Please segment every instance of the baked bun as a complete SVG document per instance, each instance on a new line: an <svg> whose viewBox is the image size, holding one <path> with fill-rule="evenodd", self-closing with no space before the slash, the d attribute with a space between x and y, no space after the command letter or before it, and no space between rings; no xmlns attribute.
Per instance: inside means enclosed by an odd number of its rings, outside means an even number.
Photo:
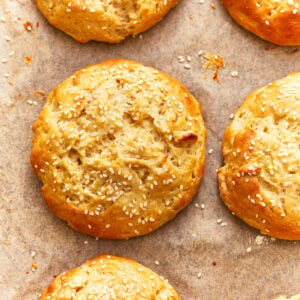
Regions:
<svg viewBox="0 0 300 300"><path fill-rule="evenodd" d="M300 240L300 100L300 73L295 73L273 83L250 94L237 112L233 121L226 130L223 141L223 154L225 162L225 166L219 169L218 173L220 192L225 203L233 213L250 225L258 229L263 233L277 238L291 240Z"/></svg>
<svg viewBox="0 0 300 300"><path fill-rule="evenodd" d="M149 233L156 229L171 219L190 202L197 191L204 169L206 133L202 117L200 104L179 82L166 74L132 61L122 60L110 60L97 65L88 67L77 72L51 92L45 106L33 127L34 134L31 162L34 170L43 183L42 194L46 202L54 214L66 221L76 230L96 237L116 239L124 239Z"/></svg>
<svg viewBox="0 0 300 300"><path fill-rule="evenodd" d="M278 45L300 45L300 0L223 0L224 5L235 20L242 26L253 33L266 40Z"/></svg>
<svg viewBox="0 0 300 300"><path fill-rule="evenodd" d="M296 295L290 298L288 298L285 296L280 296L279 298L273 299L276 300L300 300L300 294L298 295Z"/></svg>
<svg viewBox="0 0 300 300"><path fill-rule="evenodd" d="M168 12L171 8L177 5L178 0L149 0L145 1L127 0L115 0L111 1L105 0L92 1L82 0L35 0L39 9L51 24L72 37L79 42L85 43L91 40L113 43L119 42L131 35L136 35L150 28L162 19Z"/></svg>
<svg viewBox="0 0 300 300"><path fill-rule="evenodd" d="M62 274L58 276L42 294L39 300L59 300L63 299L67 300L76 299L80 300L97 299L113 300L116 299L137 300L141 299L173 300L180 299L177 293L169 283L161 277L149 269L130 259L106 255L102 255L88 261L79 267Z"/></svg>

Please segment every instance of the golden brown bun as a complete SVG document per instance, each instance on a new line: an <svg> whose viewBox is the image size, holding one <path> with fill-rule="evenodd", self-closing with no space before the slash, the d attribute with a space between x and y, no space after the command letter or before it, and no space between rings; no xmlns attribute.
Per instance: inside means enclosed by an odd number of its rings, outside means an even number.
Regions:
<svg viewBox="0 0 300 300"><path fill-rule="evenodd" d="M300 116L300 73L295 73L273 83L250 94L236 114L234 120L226 130L223 141L223 154L226 165L218 170L219 185L222 198L231 211L251 226L259 229L263 233L277 238L291 240L300 240Z"/></svg>
<svg viewBox="0 0 300 300"><path fill-rule="evenodd" d="M177 5L178 0L102 0L95 1L79 0L35 0L39 9L52 25L58 28L74 38L77 42L85 43L91 40L113 43L119 42L131 35L136 35L150 28L162 19L168 12L171 8Z"/></svg>
<svg viewBox="0 0 300 300"><path fill-rule="evenodd" d="M242 26L253 33L266 40L278 45L300 45L300 0L262 0L258 1L256 0L223 0L224 5L228 10L232 17Z"/></svg>
<svg viewBox="0 0 300 300"><path fill-rule="evenodd" d="M300 300L300 294L298 295L296 295L290 298L288 298L285 296L280 296L279 298L273 299L276 300Z"/></svg>
<svg viewBox="0 0 300 300"><path fill-rule="evenodd" d="M154 272L131 259L124 258L107 255L101 255L93 259L89 260L78 268L69 271L58 276L42 294L39 300L69 300L73 299L80 300L94 300L98 299L113 300L138 300L142 299L157 300L180 300L179 296L170 284L165 280Z"/></svg>
<svg viewBox="0 0 300 300"><path fill-rule="evenodd" d="M122 60L110 60L97 65L88 67L77 72L56 88L49 96L46 104L33 128L35 134L31 156L32 167L43 183L42 194L46 202L54 214L66 221L76 230L90 235L104 238L121 239L147 234L156 229L171 219L190 202L197 191L204 169L206 133L202 117L200 104L179 82L166 74L132 61Z"/></svg>

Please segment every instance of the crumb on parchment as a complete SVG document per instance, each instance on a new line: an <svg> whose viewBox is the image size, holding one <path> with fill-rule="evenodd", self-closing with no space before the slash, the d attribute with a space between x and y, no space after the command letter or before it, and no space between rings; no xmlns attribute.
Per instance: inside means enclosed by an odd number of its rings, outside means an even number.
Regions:
<svg viewBox="0 0 300 300"><path fill-rule="evenodd" d="M216 82L220 83L219 74L220 67L221 68L225 66L223 58L221 56L215 55L209 52L205 52L207 53L203 55L203 57L205 60L204 64L203 65L203 69L207 70L211 68L213 68L214 69L213 78Z"/></svg>

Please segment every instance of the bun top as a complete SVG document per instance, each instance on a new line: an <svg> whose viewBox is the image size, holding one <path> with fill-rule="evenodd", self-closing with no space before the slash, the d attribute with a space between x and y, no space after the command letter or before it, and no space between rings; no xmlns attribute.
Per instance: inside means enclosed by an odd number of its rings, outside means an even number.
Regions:
<svg viewBox="0 0 300 300"><path fill-rule="evenodd" d="M130 300L154 299L159 300L180 300L179 296L167 281L149 269L139 264L135 260L107 255L102 255L88 261L79 267L62 274L58 276L42 294L39 300L58 300L62 299L69 300L73 299L80 300L94 299L117 300L123 299Z"/></svg>
<svg viewBox="0 0 300 300"><path fill-rule="evenodd" d="M32 167L43 183L42 193L51 210L77 230L95 236L106 238L127 238L151 232L172 218L189 203L198 189L199 183L203 175L206 135L199 102L177 81L163 73L135 62L123 60L111 60L98 65L89 67L77 72L54 90L48 97L47 103L33 127L35 133L31 157Z"/></svg>
<svg viewBox="0 0 300 300"><path fill-rule="evenodd" d="M235 214L251 225L261 230L262 233L278 238L300 240L300 124L300 73L295 73L254 92L247 98L236 114L234 120L226 130L223 142L223 151L225 166L219 170L219 177L221 194L224 201Z"/></svg>
<svg viewBox="0 0 300 300"><path fill-rule="evenodd" d="M94 0L90 1L84 0L35 0L39 9L51 24L68 34L78 41L84 43L91 40L108 42L113 43L119 42L129 35L135 35L146 30L154 25L163 18L171 8L177 5L178 0L153 0L149 1L139 0L116 0L112 1L106 0Z"/></svg>
<svg viewBox="0 0 300 300"><path fill-rule="evenodd" d="M300 300L300 295L296 295L290 298L285 297L287 296L280 296L279 298L273 299L276 300Z"/></svg>
<svg viewBox="0 0 300 300"><path fill-rule="evenodd" d="M242 26L253 33L266 40L279 45L300 45L300 0L259 0L261 1L253 0L223 0L224 5L235 20Z"/></svg>

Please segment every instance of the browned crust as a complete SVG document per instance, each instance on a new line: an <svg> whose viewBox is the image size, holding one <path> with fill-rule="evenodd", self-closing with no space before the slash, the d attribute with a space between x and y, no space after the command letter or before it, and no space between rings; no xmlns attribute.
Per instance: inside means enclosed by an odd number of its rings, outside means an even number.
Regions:
<svg viewBox="0 0 300 300"><path fill-rule="evenodd" d="M169 84L180 87L180 93L187 96L180 97L186 103L184 103L191 116L200 116L200 131L191 134L192 138L196 134L202 137L203 142L201 150L201 155L195 161L194 172L195 182L188 191L184 191L181 198L175 207L167 207L157 220L147 226L141 224L134 227L139 233L134 234L128 230L127 224L128 220L123 218L121 207L117 210L115 208L109 209L99 217L92 216L84 214L82 210L70 205L64 201L61 201L51 187L45 181L41 191L44 200L52 212L60 218L68 222L71 227L80 232L97 237L108 239L126 239L135 236L143 235L151 232L157 229L164 224L172 219L183 209L189 204L197 192L204 173L205 153L206 130L203 124L201 106L197 100L192 96L184 86L175 79L165 73L159 72L160 78L167 78ZM49 155L40 147L40 140L43 139L40 135L35 134L33 141L33 146L30 158L32 167L37 176L41 179L40 169L45 167L45 161L50 161L45 156ZM140 65L139 63L132 61L118 59L114 59L99 64L99 67L103 65L107 67L114 65L126 64L133 65ZM42 125L46 117L46 113L44 109L33 126L33 131L37 133L38 128ZM56 93L66 83L61 83L52 93ZM74 74L73 80L80 76L81 70ZM91 66L84 69L86 73L90 69L96 66ZM105 228L105 224L110 224L110 228ZM181 143L190 143L185 140ZM131 220L135 221L136 217Z"/></svg>
<svg viewBox="0 0 300 300"><path fill-rule="evenodd" d="M55 292L62 291L67 288L64 284L71 282L76 276L80 276L80 272L87 266L93 269L98 269L103 275L107 270L110 279L112 274L116 276L118 284L113 286L115 292L117 293L122 290L122 285L124 285L124 280L132 280L131 276L136 273L139 277L143 276L146 280L136 282L136 287L142 289L146 289L150 292L151 291L158 293L163 289L168 296L167 300L180 300L179 296L173 287L166 281L150 269L136 262L135 260L127 258L113 256L111 255L103 254L87 261L82 265L74 269L68 271L57 276L39 298L41 300L51 299L52 300L62 298L52 297L50 296ZM130 272L127 278L122 278L118 272L125 266ZM99 281L100 277L98 279L91 277L90 280L96 279L95 282ZM109 265L104 268L99 268L105 264ZM150 285L149 280L150 276L153 279ZM137 294L134 299L138 299L139 295ZM76 287L80 290L83 286ZM84 296L88 297L88 293Z"/></svg>
<svg viewBox="0 0 300 300"><path fill-rule="evenodd" d="M283 0L279 3L274 1L265 1L267 0L260 1L262 4L261 8L257 6L257 0L223 0L224 5L232 16L240 25L263 39L278 45L282 45L291 46L300 45L300 11L295 6L287 4L287 1Z"/></svg>
<svg viewBox="0 0 300 300"><path fill-rule="evenodd" d="M117 15L110 15L110 13L96 10L92 13L85 9L78 2L73 0L65 1L64 0L60 1L54 9L50 8L49 5L54 2L47 0L35 0L38 8L50 24L66 33L80 43L86 43L92 40L96 41L112 43L117 43L123 40L130 35L134 36L147 30L162 20L163 18L169 11L171 9L177 5L179 0L169 0L165 5L161 5L161 1L154 1L158 3L156 6L151 3L151 5L145 3L141 7L137 8L138 17L137 24L132 21L122 24ZM67 12L65 11L71 7L68 7L68 3L72 3L71 12Z"/></svg>
<svg viewBox="0 0 300 300"><path fill-rule="evenodd" d="M248 111L256 113L261 109L261 104L262 98L272 102L277 99L278 93L281 87L286 88L290 86L292 91L299 89L300 78L299 73L295 73L264 88L257 90L249 95L237 112L233 123L226 129L223 140L223 154L226 165L218 170L219 189L222 198L227 207L237 216L250 225L258 229L264 234L281 239L292 240L300 240L300 212L285 216L281 215L282 211L277 205L273 206L264 189L260 182L261 167L254 167L250 160L256 157L256 148L249 150L250 143L257 137L257 132L248 128L241 131L236 131L233 124L239 115ZM243 160L243 155L235 157L231 154L240 148L240 153L245 153L249 158L250 171ZM268 98L261 96L264 91L268 91ZM257 195L263 195L263 203ZM256 203L251 203L250 199L254 200ZM290 95L291 99L294 96Z"/></svg>

